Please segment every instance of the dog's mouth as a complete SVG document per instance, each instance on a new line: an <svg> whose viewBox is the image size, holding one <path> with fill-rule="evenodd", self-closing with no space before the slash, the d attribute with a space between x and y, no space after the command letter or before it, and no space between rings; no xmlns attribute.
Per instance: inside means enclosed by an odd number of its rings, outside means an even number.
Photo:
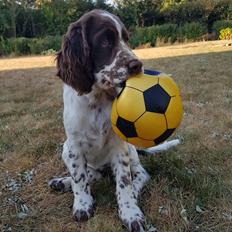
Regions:
<svg viewBox="0 0 232 232"><path fill-rule="evenodd" d="M126 85L126 80L123 81L117 84L116 85L117 88L124 88Z"/></svg>
<svg viewBox="0 0 232 232"><path fill-rule="evenodd" d="M102 80L99 84L101 86L105 89L120 88L121 88L125 87L126 83L126 81L128 78L127 76L123 76L125 77L121 77L112 79L106 79Z"/></svg>
<svg viewBox="0 0 232 232"><path fill-rule="evenodd" d="M128 71L125 71L117 73L117 75L115 75L112 81L114 86L117 87L121 87L121 88L125 87L125 84L127 80L130 76L130 75Z"/></svg>
<svg viewBox="0 0 232 232"><path fill-rule="evenodd" d="M115 89L116 93L116 97L115 95L116 98L123 90L126 85L126 80L125 80L121 82L116 85L114 89Z"/></svg>
<svg viewBox="0 0 232 232"><path fill-rule="evenodd" d="M111 96L112 100L116 98L122 91L123 89L126 85L126 80L122 81L120 83L114 84L111 83L109 88L106 88L105 90L107 94L107 95Z"/></svg>

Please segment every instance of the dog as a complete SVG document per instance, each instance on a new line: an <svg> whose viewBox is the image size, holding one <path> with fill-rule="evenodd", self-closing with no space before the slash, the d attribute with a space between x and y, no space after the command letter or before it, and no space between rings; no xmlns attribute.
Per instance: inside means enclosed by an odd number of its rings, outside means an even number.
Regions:
<svg viewBox="0 0 232 232"><path fill-rule="evenodd" d="M128 33L124 25L118 17L108 12L101 10L94 10L85 14L77 21L71 24L63 38L61 50L57 53L57 75L64 83L63 91L64 109L63 115L65 131L67 138L63 146L62 158L68 170L70 176L52 179L49 183L50 187L55 190L64 192L72 189L74 197L73 208L73 215L75 220L79 222L88 220L94 213L94 208L93 197L91 196L90 185L93 181L99 180L102 176L102 171L107 167L111 167L116 183L116 194L118 206L118 214L124 225L132 232L141 232L145 230L145 218L143 213L137 203L138 196L145 183L149 180L149 176L145 169L141 165L136 148L134 146L123 141L112 131L110 117L112 102L120 91L126 80L133 74L137 74L143 71L143 67L142 63L135 55L129 47L128 42Z"/></svg>

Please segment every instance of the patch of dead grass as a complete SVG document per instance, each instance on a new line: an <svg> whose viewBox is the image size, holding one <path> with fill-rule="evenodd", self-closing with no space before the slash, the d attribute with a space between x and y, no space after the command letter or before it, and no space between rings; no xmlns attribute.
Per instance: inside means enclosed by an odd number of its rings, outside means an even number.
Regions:
<svg viewBox="0 0 232 232"><path fill-rule="evenodd" d="M30 56L26 57L16 58L0 59L0 69L1 71L6 70L11 70L26 69L51 67L54 66L55 62L55 57L53 56Z"/></svg>

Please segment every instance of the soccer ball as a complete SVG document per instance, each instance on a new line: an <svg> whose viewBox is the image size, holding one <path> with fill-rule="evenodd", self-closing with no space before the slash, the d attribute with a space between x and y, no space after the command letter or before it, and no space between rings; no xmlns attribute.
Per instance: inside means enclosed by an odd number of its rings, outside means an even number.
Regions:
<svg viewBox="0 0 232 232"><path fill-rule="evenodd" d="M147 70L145 72L129 78L126 82L125 86L114 101L112 106L111 117L112 128L117 135L122 139L139 147L151 147L160 144L170 136L180 124L183 114L182 103L179 89L174 81L170 76L155 71Z"/></svg>

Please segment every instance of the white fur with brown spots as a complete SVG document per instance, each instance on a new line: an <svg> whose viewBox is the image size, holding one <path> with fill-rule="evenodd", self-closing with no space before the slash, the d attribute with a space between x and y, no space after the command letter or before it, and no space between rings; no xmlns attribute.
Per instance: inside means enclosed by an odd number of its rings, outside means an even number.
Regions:
<svg viewBox="0 0 232 232"><path fill-rule="evenodd" d="M73 212L74 218L78 221L83 221L89 219L94 213L94 206L90 188L90 183L101 178L101 170L106 166L111 167L116 181L116 192L119 216L129 231L138 232L144 231L145 220L144 216L137 203L137 198L141 189L149 179L149 176L140 163L139 157L135 147L121 140L113 131L111 126L110 117L112 102L119 90L118 86L126 80L131 74L135 74L142 71L142 64L133 53L127 44L128 36L125 28L121 21L115 16L107 12L99 10L95 10L86 14L78 21L70 25L69 29L64 38L61 51L57 54L57 61L58 75L64 82L63 96L64 104L64 125L67 138L64 144L63 149L62 158L71 176L52 179L49 183L50 187L55 190L64 192L72 189L74 197L73 208ZM104 55L99 54L99 50Z"/></svg>

